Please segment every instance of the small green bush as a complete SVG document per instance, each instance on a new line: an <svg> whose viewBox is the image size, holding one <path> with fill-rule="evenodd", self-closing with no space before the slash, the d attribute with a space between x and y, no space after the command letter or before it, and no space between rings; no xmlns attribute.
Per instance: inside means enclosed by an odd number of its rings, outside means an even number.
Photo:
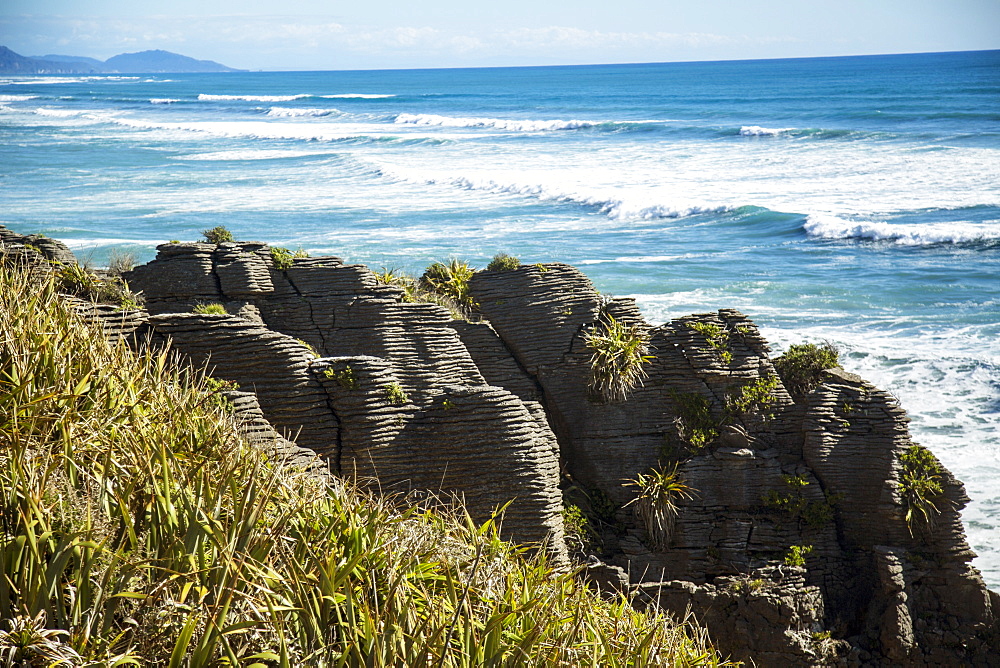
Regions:
<svg viewBox="0 0 1000 668"><path fill-rule="evenodd" d="M309 256L307 252L300 248L294 252L284 247L272 246L270 249L270 255L276 268L282 271L286 271L292 267L295 259L308 258Z"/></svg>
<svg viewBox="0 0 1000 668"><path fill-rule="evenodd" d="M787 351L773 361L776 370L787 390L795 397L801 397L814 389L819 383L822 376L822 372L828 369L839 367L839 351L828 342L821 345L811 344L801 344L791 345Z"/></svg>
<svg viewBox="0 0 1000 668"><path fill-rule="evenodd" d="M649 334L639 323L629 325L617 320L612 315L605 315L602 322L587 333L585 339L585 345L593 351L590 359L591 379L589 387L592 399L608 403L624 401L632 390L643 384L643 380L648 375L644 367L652 358L648 353Z"/></svg>
<svg viewBox="0 0 1000 668"><path fill-rule="evenodd" d="M768 410L774 403L776 399L773 393L778 387L778 377L773 375L766 375L742 386L728 397L726 406L727 410L732 416L737 417L760 412L766 418L772 417Z"/></svg>
<svg viewBox="0 0 1000 668"><path fill-rule="evenodd" d="M767 491L763 497L764 504L768 507L786 512L793 520L802 519L811 528L818 529L829 525L833 518L833 507L826 501L808 501L805 497L804 488L810 484L804 475L800 476L782 475L783 480L787 489L781 491L772 489Z"/></svg>
<svg viewBox="0 0 1000 668"><path fill-rule="evenodd" d="M520 261L517 257L511 256L502 252L496 254L488 265L487 268L488 271L512 271L518 269L520 266Z"/></svg>
<svg viewBox="0 0 1000 668"><path fill-rule="evenodd" d="M233 234L226 228L222 226L216 226L216 227L204 230L202 233L208 243L217 244L235 241Z"/></svg>
<svg viewBox="0 0 1000 668"><path fill-rule="evenodd" d="M933 527L936 516L941 512L937 505L943 496L942 469L937 460L928 449L915 443L899 456L903 468L900 480L902 500L906 508L905 521L912 537L915 527Z"/></svg>
<svg viewBox="0 0 1000 668"><path fill-rule="evenodd" d="M467 263L452 258L447 264L438 262L431 265L426 269L420 280L421 287L427 290L447 297L453 300L465 309L471 309L475 306L469 290L469 282L476 271Z"/></svg>
<svg viewBox="0 0 1000 668"><path fill-rule="evenodd" d="M674 403L677 416L675 423L681 438L688 444L693 452L697 452L712 442L718 437L722 422L712 416L711 404L708 398L700 394L672 391L670 395Z"/></svg>
<svg viewBox="0 0 1000 668"><path fill-rule="evenodd" d="M634 505L638 517L645 527L652 547L661 550L668 548L678 510L678 501L692 499L697 491L682 482L676 462L671 469L653 469L647 474L639 474L637 478L623 484L638 488L639 492L638 496L626 505Z"/></svg>
<svg viewBox="0 0 1000 668"><path fill-rule="evenodd" d="M326 368L323 373L324 377L334 380L344 389L353 390L359 389L360 385L355 372L350 366L346 366L341 370L337 370L332 367Z"/></svg>
<svg viewBox="0 0 1000 668"><path fill-rule="evenodd" d="M804 567L806 563L806 556L813 551L813 545L791 545L784 558L784 565L796 567Z"/></svg>
<svg viewBox="0 0 1000 668"><path fill-rule="evenodd" d="M195 305L192 310L192 313L200 314L229 315L225 308L221 303L201 303Z"/></svg>
<svg viewBox="0 0 1000 668"><path fill-rule="evenodd" d="M409 398L402 386L396 382L391 382L384 386L383 391L386 398L391 404L402 405L409 403Z"/></svg>

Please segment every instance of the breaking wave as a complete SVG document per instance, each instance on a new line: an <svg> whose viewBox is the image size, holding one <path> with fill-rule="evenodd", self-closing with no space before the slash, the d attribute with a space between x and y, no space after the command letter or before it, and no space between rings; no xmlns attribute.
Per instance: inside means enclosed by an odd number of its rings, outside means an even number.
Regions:
<svg viewBox="0 0 1000 668"><path fill-rule="evenodd" d="M266 115L272 117L321 117L340 113L339 109L327 108L329 109L313 108L272 107L267 111Z"/></svg>
<svg viewBox="0 0 1000 668"><path fill-rule="evenodd" d="M395 120L395 124L450 127L486 127L504 130L531 132L567 130L596 127L602 122L578 120L526 120L468 117L453 117L430 114L414 114L404 113L398 115Z"/></svg>
<svg viewBox="0 0 1000 668"><path fill-rule="evenodd" d="M813 214L808 216L802 228L809 236L828 239L854 239L870 241L889 241L902 245L920 246L925 245L994 242L1000 240L1000 221L972 222L955 222L912 224L896 224L884 222L860 222L844 220L831 215Z"/></svg>
<svg viewBox="0 0 1000 668"><path fill-rule="evenodd" d="M242 101L265 102L287 102L310 97L308 94L286 95L235 95L213 94L199 94L197 99L201 101Z"/></svg>

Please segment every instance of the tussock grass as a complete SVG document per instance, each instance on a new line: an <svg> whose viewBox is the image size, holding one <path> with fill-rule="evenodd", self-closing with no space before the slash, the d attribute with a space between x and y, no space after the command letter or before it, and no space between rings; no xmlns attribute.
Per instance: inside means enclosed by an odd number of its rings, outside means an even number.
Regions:
<svg viewBox="0 0 1000 668"><path fill-rule="evenodd" d="M382 272L374 272L377 281L382 284L395 286L403 290L402 302L407 303L431 303L442 307L449 311L453 319L460 320L467 320L470 316L470 309L448 294L432 289L422 281L396 269L382 267Z"/></svg>
<svg viewBox="0 0 1000 668"><path fill-rule="evenodd" d="M685 484L678 471L678 466L676 462L672 467L651 469L647 474L639 474L636 479L626 482L624 486L632 486L637 488L639 494L626 505L634 505L638 517L646 529L648 538L655 549L664 550L668 548L675 521L679 511L678 503L683 500L691 500L697 491Z"/></svg>
<svg viewBox="0 0 1000 668"><path fill-rule="evenodd" d="M52 281L33 287L23 272L0 267L0 650L10 662L26 661L35 649L63 665L222 666L635 666L720 664L702 631L689 624L676 625L661 616L634 611L624 600L605 602L578 586L571 574L554 574L541 556L531 557L499 539L493 521L477 527L457 510L450 513L425 507L402 508L321 476L272 461L240 440L234 418L214 401L211 384L172 364L167 352L131 350L108 342L63 304Z"/></svg>
<svg viewBox="0 0 1000 668"><path fill-rule="evenodd" d="M589 388L592 398L607 403L624 401L630 392L642 384L647 375L644 367L652 358L648 353L649 335L639 323L630 325L616 319L609 314L605 314L600 323L586 333L585 344L592 352L590 361L591 377Z"/></svg>

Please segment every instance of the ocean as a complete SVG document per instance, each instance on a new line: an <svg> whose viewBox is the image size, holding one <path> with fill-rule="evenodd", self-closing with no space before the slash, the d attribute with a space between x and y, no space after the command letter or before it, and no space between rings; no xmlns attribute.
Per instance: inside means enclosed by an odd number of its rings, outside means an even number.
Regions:
<svg viewBox="0 0 1000 668"><path fill-rule="evenodd" d="M650 322L732 306L755 319L777 354L791 343L828 341L840 348L843 366L895 394L912 417L911 429L965 484L972 501L962 514L978 566L993 589L1000 586L1000 51L978 52L755 61L480 69L102 76L0 77L0 222L21 233L42 233L65 240L79 256L101 266L113 248L133 251L145 262L165 240L196 240L203 229L225 224L238 237L418 274L430 262L458 257L482 267L500 250L530 262L564 261L583 268L601 292L635 297Z"/></svg>

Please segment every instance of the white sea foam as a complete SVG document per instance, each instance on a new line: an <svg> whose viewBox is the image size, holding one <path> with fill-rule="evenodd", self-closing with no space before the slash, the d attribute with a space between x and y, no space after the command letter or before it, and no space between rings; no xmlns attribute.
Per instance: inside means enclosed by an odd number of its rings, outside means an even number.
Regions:
<svg viewBox="0 0 1000 668"><path fill-rule="evenodd" d="M319 117L328 116L332 114L340 114L339 110L331 108L324 109L322 108L299 108L277 107L272 107L267 111L266 115L272 117Z"/></svg>
<svg viewBox="0 0 1000 668"><path fill-rule="evenodd" d="M512 131L537 132L576 129L593 127L601 123L597 121L569 120L529 120L465 117L453 117L431 114L416 114L404 113L398 115L395 120L395 124L405 124L427 126L458 127L487 127Z"/></svg>
<svg viewBox="0 0 1000 668"><path fill-rule="evenodd" d="M775 136L795 130L795 128L769 128L758 126L742 126L739 131L739 136Z"/></svg>
<svg viewBox="0 0 1000 668"><path fill-rule="evenodd" d="M347 93L343 94L333 94L316 96L319 97L329 99L379 99L397 97L393 94L373 94L351 93Z"/></svg>
<svg viewBox="0 0 1000 668"><path fill-rule="evenodd" d="M46 108L37 108L34 112L36 115L48 117L63 118L74 117L89 113L85 110L60 109Z"/></svg>
<svg viewBox="0 0 1000 668"><path fill-rule="evenodd" d="M286 95L234 95L212 94L199 94L197 99L203 101L243 101L266 102L287 102L310 97L308 94Z"/></svg>
<svg viewBox="0 0 1000 668"><path fill-rule="evenodd" d="M24 101L36 99L40 96L34 95L24 95L15 94L11 95L0 95L0 102L11 102Z"/></svg>
<svg viewBox="0 0 1000 668"><path fill-rule="evenodd" d="M324 155L329 155L325 153L312 151L290 150L275 149L273 150L248 149L244 150L221 151L174 156L176 160L199 161L237 161L283 159Z"/></svg>
<svg viewBox="0 0 1000 668"><path fill-rule="evenodd" d="M1000 240L1000 221L990 221L978 223L962 221L942 223L900 224L874 221L868 222L849 221L831 215L811 214L807 218L803 228L810 236L831 239L857 239L875 241L889 241L902 245L927 245L947 243L964 243Z"/></svg>
<svg viewBox="0 0 1000 668"><path fill-rule="evenodd" d="M152 104L170 104L183 101L182 100L173 98L152 98L148 101Z"/></svg>

